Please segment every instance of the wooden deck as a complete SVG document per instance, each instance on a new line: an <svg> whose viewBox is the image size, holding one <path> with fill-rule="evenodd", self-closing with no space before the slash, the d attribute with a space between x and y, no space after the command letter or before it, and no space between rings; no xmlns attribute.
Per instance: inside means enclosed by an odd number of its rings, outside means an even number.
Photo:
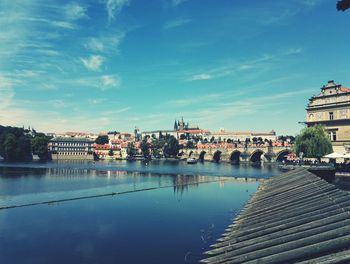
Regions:
<svg viewBox="0 0 350 264"><path fill-rule="evenodd" d="M205 252L206 258L200 262L207 263L350 263L350 194L337 188L304 169L300 168L272 178L262 183L257 191L226 231L209 252Z"/></svg>

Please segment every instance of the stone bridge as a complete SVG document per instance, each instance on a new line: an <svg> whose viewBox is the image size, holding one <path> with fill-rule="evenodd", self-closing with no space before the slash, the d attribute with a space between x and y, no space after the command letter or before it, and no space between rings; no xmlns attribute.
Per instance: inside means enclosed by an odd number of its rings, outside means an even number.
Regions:
<svg viewBox="0 0 350 264"><path fill-rule="evenodd" d="M246 147L226 148L216 148L194 149L184 149L182 154L183 158L193 157L201 161L212 161L216 162L223 161L235 163L244 162L274 162L278 161L280 162L284 159L286 155L292 151L292 147L280 146L250 146Z"/></svg>

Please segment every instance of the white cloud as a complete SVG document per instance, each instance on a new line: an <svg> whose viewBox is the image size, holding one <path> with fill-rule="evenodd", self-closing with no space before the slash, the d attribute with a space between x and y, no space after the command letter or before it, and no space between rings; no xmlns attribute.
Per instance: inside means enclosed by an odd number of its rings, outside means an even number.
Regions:
<svg viewBox="0 0 350 264"><path fill-rule="evenodd" d="M83 6L76 2L74 2L65 6L64 11L66 18L70 20L75 20L83 18L88 18L87 11L87 7Z"/></svg>
<svg viewBox="0 0 350 264"><path fill-rule="evenodd" d="M89 38L84 44L84 47L89 50L96 52L110 53L117 54L119 53L119 46L121 42L124 38L126 33L122 32L117 32L119 33L111 33L98 37Z"/></svg>
<svg viewBox="0 0 350 264"><path fill-rule="evenodd" d="M175 7L189 0L172 0L171 2L173 7Z"/></svg>
<svg viewBox="0 0 350 264"><path fill-rule="evenodd" d="M84 66L88 69L94 71L98 71L101 67L103 63L104 59L102 56L96 55L92 55L88 58L81 58L81 60Z"/></svg>
<svg viewBox="0 0 350 264"><path fill-rule="evenodd" d="M209 74L197 74L199 75L194 75L191 79L192 81L203 80L208 80L212 78L213 77Z"/></svg>
<svg viewBox="0 0 350 264"><path fill-rule="evenodd" d="M73 24L69 22L65 21L50 21L50 22L53 26L65 29L76 29L77 27Z"/></svg>
<svg viewBox="0 0 350 264"><path fill-rule="evenodd" d="M179 19L172 20L167 22L164 26L165 29L170 29L182 26L189 23L191 21L190 19L178 18Z"/></svg>
<svg viewBox="0 0 350 264"><path fill-rule="evenodd" d="M15 94L13 90L13 85L11 80L5 77L0 75L0 108L1 110L6 109L10 105Z"/></svg>
<svg viewBox="0 0 350 264"><path fill-rule="evenodd" d="M119 87L121 83L121 81L119 77L117 76L107 75L105 75L101 77L102 90L103 90L107 88L115 87Z"/></svg>
<svg viewBox="0 0 350 264"><path fill-rule="evenodd" d="M301 47L297 48L291 48L287 50L286 54L288 55L299 54L303 52L303 48L299 48Z"/></svg>
<svg viewBox="0 0 350 264"><path fill-rule="evenodd" d="M91 38L84 44L85 48L86 48L90 50L95 51L101 52L104 51L105 47L103 42L100 40L96 38Z"/></svg>
<svg viewBox="0 0 350 264"><path fill-rule="evenodd" d="M304 5L309 7L313 7L321 3L324 0L298 0L298 2Z"/></svg>
<svg viewBox="0 0 350 264"><path fill-rule="evenodd" d="M107 0L106 5L106 7L108 15L108 19L110 20L114 19L117 14L121 12L122 9L125 5L129 4L129 0Z"/></svg>

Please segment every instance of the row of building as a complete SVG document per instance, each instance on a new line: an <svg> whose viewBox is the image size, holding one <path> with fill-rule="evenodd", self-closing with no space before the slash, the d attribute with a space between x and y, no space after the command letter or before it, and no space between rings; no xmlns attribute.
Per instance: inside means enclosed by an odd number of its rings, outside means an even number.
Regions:
<svg viewBox="0 0 350 264"><path fill-rule="evenodd" d="M181 117L181 120L175 120L173 129L169 130L140 131L136 128L133 133L122 133L115 131L97 134L78 132L68 132L62 135L48 134L54 138L50 142L49 147L54 159L65 159L69 158L80 159L92 159L94 153L98 156L102 158L109 156L116 158L125 158L127 155L126 150L129 143L132 142L138 151L140 148L140 141L147 137L150 141L164 137L168 135L173 136L179 140L180 144L186 146L188 141L196 141L202 148L209 148L219 144L221 146L232 146L229 144L255 143L258 141L260 144L277 142L276 132L272 130L269 132L228 132L221 128L219 132L212 132L186 123ZM310 126L320 124L324 125L328 132L333 146L334 151L342 153L350 151L350 89L329 80L327 84L321 87L321 93L310 98L306 108L307 114L305 125ZM101 145L94 143L98 136L108 136L109 144Z"/></svg>

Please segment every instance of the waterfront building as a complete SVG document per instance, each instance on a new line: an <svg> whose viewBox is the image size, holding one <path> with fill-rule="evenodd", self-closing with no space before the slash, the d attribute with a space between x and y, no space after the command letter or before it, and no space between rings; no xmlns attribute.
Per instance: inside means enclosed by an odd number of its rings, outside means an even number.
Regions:
<svg viewBox="0 0 350 264"><path fill-rule="evenodd" d="M57 137L50 140L49 145L49 149L52 155L52 160L67 159L76 159L93 160L93 147L94 141L88 138L66 137Z"/></svg>
<svg viewBox="0 0 350 264"><path fill-rule="evenodd" d="M263 142L264 141L270 141L275 142L277 139L276 133L273 129L269 132L248 132L250 131L244 132L226 132L223 130L220 131L211 133L207 139L208 140L210 140L213 136L215 141L220 142L227 142L227 140L230 140L234 142L245 142L246 139L248 139L252 142L254 138L258 139L261 138Z"/></svg>
<svg viewBox="0 0 350 264"><path fill-rule="evenodd" d="M100 159L117 159L121 158L120 147L117 146L110 143L111 144L102 144L104 145L98 144L94 144L93 147L95 153L98 157ZM112 155L109 154L114 154Z"/></svg>
<svg viewBox="0 0 350 264"><path fill-rule="evenodd" d="M307 111L306 122L305 122L308 127L318 124L325 126L331 140L334 152L344 153L345 151L349 151L350 145L350 89L334 82L333 79L321 88L321 94L310 97L306 110Z"/></svg>

